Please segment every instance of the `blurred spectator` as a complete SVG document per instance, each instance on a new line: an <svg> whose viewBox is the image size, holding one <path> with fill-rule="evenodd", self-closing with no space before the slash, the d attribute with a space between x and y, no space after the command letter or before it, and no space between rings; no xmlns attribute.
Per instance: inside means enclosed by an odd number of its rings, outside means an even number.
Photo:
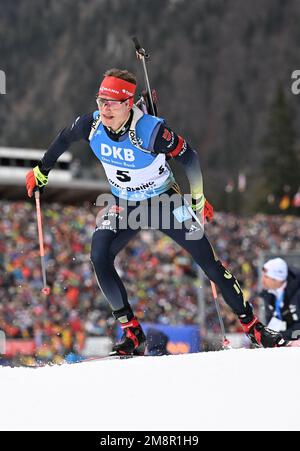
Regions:
<svg viewBox="0 0 300 451"><path fill-rule="evenodd" d="M262 275L262 284L263 290L261 294L266 304L267 319L269 327L277 331L281 331L284 337L288 339L296 338L300 338L300 273L288 267L287 263L282 258L276 258L268 261L264 264Z"/></svg>

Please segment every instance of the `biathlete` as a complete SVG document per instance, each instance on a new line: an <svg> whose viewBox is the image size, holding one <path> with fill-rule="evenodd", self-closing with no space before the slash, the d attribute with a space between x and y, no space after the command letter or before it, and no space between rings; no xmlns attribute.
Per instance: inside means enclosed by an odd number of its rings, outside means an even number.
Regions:
<svg viewBox="0 0 300 451"><path fill-rule="evenodd" d="M154 228L152 214L153 200L158 199L163 195L170 197L177 194L182 201L182 205L176 208L170 204L158 203L155 228L166 234L188 252L205 273L219 288L225 301L239 318L244 331L256 345L264 347L280 347L286 344L281 334L265 327L254 314L251 305L245 301L238 281L221 263L200 226L184 203L167 160L172 157L181 164L185 171L189 181L191 190L191 207L199 219L211 221L213 217L213 208L204 197L202 175L198 156L185 139L178 135L160 118L145 113L133 103L137 85L135 76L126 70L111 69L105 73L96 98L98 109L93 113L85 114L77 118L72 124L61 131L49 148L38 165L27 174L26 183L29 198L33 195L34 190L44 187L48 181L48 175L58 159L73 143L82 139L88 142L92 150L103 166L114 197L114 204L102 211L92 238L91 259L99 286L110 305L114 318L119 321L123 331L123 336L113 349L114 353L122 355L132 354L143 355L145 350L146 338L139 322L132 309L123 283L116 271L114 264L115 257L142 228ZM142 208L146 214L146 223L137 228L128 223L128 213L135 213ZM166 226L164 219L170 220Z"/></svg>

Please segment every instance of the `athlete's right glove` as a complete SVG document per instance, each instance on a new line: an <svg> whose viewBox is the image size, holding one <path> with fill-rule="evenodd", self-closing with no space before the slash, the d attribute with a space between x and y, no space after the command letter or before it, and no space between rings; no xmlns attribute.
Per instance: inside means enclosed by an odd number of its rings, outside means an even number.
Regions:
<svg viewBox="0 0 300 451"><path fill-rule="evenodd" d="M40 191L47 185L48 181L48 176L42 173L38 166L37 166L27 173L26 178L26 186L29 198L30 197L32 197L34 190L35 192L38 188Z"/></svg>

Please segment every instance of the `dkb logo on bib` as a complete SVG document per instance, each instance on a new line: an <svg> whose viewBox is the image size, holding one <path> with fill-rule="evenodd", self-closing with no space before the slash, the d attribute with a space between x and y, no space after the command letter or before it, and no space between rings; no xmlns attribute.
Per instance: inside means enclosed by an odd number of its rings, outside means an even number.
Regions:
<svg viewBox="0 0 300 451"><path fill-rule="evenodd" d="M110 147L108 144L102 143L101 144L101 155L104 157L113 157L111 158L122 160L122 161L133 162L135 159L134 153L132 149L124 149L120 147L114 146Z"/></svg>

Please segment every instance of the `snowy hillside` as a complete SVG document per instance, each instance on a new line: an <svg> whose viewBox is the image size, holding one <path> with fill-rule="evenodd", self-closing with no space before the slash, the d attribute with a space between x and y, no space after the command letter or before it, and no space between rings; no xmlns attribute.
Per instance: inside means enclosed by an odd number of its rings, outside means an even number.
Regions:
<svg viewBox="0 0 300 451"><path fill-rule="evenodd" d="M212 353L162 357L143 357L129 360L99 361L35 369L0 367L1 389L1 403L0 424L1 430L116 430L129 431L196 430L300 430L300 420L297 401L300 396L300 349L280 349L276 350L236 350ZM126 415L125 410L137 413Z"/></svg>

